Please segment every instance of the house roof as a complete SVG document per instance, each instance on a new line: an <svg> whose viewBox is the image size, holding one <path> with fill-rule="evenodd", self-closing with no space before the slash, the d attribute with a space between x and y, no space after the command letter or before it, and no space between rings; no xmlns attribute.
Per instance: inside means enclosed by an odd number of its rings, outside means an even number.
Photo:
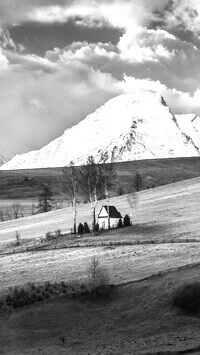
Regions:
<svg viewBox="0 0 200 355"><path fill-rule="evenodd" d="M109 217L112 218L118 218L118 219L122 218L121 214L120 213L116 208L115 206L109 206L109 207L107 205L103 205L105 206L102 206L101 211L103 207L104 208L105 208L108 213L108 208L109 208Z"/></svg>

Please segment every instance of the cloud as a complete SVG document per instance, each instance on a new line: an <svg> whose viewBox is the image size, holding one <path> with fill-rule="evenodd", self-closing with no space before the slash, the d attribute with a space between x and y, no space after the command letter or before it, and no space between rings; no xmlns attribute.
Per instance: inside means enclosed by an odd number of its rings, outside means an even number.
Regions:
<svg viewBox="0 0 200 355"><path fill-rule="evenodd" d="M111 24L111 26L123 28L132 28L142 24L145 21L149 21L152 16L155 9L161 10L165 7L169 0L142 0L110 0L109 2L106 0L36 0L20 0L16 2L12 0L4 0L0 2L1 23L21 23L25 21L37 21L42 23L65 22L72 18L77 20L75 21L83 26L85 24L93 26L98 26L105 21Z"/></svg>
<svg viewBox="0 0 200 355"><path fill-rule="evenodd" d="M9 70L0 71L0 89L1 93L0 102L1 121L0 142L0 151L7 153L22 152L37 148L42 146L61 134L67 128L78 122L97 107L104 103L105 101L121 92L117 80L113 79L111 75L102 73L91 68L87 65L78 61L68 62L62 59L51 72L44 71L42 65L40 70L28 70L24 71L23 65L17 64L9 64Z"/></svg>
<svg viewBox="0 0 200 355"><path fill-rule="evenodd" d="M169 87L179 90L193 92L199 87L200 73L199 65L200 57L200 50L192 44L180 40L165 30L155 30L139 27L136 32L127 31L121 38L118 44L114 45L110 43L98 43L78 42L73 43L62 49L56 48L52 51L46 52L46 58L51 62L55 63L79 61L88 65L94 69L105 73L109 73L116 79L121 80L125 74L139 78L149 78L152 80L159 80Z"/></svg>
<svg viewBox="0 0 200 355"><path fill-rule="evenodd" d="M192 94L174 89L170 89L159 81L155 81L148 79L138 79L131 77L125 76L122 83L122 87L125 92L132 92L135 90L151 90L160 93L164 98L167 102L168 106L172 109L173 113L180 113L178 114L187 113L195 113L200 115L200 90L198 89Z"/></svg>
<svg viewBox="0 0 200 355"><path fill-rule="evenodd" d="M200 2L197 0L174 0L172 3L170 10L166 14L166 23L168 27L182 28L182 30L188 30L198 37L200 37Z"/></svg>

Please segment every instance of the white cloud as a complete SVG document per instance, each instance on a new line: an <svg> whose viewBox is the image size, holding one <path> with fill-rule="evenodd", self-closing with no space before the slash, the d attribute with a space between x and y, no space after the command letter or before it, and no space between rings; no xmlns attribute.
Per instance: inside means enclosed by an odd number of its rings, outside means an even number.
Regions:
<svg viewBox="0 0 200 355"><path fill-rule="evenodd" d="M175 55L173 50L169 51L169 50L165 45L165 40L175 41L175 37L167 32L163 30L148 30L150 29L139 27L133 34L132 30L128 30L121 38L118 44L118 47L121 53L123 59L126 59L135 62L139 62L158 61L162 57L166 58L170 58Z"/></svg>
<svg viewBox="0 0 200 355"><path fill-rule="evenodd" d="M131 77L125 76L122 85L124 92L131 92L135 90L142 90L140 89L151 90L160 93L164 97L167 102L168 106L172 109L173 113L195 113L200 115L200 90L198 89L192 94L174 89L170 89L159 81L155 81L148 79L138 79Z"/></svg>
<svg viewBox="0 0 200 355"><path fill-rule="evenodd" d="M170 27L180 28L191 31L194 35L197 35L197 37L200 37L200 4L199 0L174 0L173 5L171 10L167 15L166 17L167 25L170 29Z"/></svg>
<svg viewBox="0 0 200 355"><path fill-rule="evenodd" d="M133 0L135 1L128 0L102 1L104 0L94 1L85 0L83 1L74 1L66 6L62 5L46 6L37 7L30 10L27 14L29 20L37 21L42 23L65 22L70 19L78 17L79 18L76 23L89 26L99 26L106 23L110 24L110 26L127 29L134 28L147 22L150 22L153 16L153 10L158 9L163 9L168 1L169 0L163 0L161 5L160 0Z"/></svg>
<svg viewBox="0 0 200 355"><path fill-rule="evenodd" d="M1 94L0 101L1 122L0 139L0 151L12 153L25 151L42 146L61 134L67 128L78 122L97 107L112 97L122 92L117 81L113 79L110 74L104 74L99 71L95 71L87 65L78 61L70 62L66 61L62 58L60 62L56 63L55 70L50 72L41 69L24 71L23 66L14 64L10 65L8 71L0 71L0 90Z"/></svg>
<svg viewBox="0 0 200 355"><path fill-rule="evenodd" d="M0 71L3 70L8 69L8 61L5 55L4 56L0 48Z"/></svg>

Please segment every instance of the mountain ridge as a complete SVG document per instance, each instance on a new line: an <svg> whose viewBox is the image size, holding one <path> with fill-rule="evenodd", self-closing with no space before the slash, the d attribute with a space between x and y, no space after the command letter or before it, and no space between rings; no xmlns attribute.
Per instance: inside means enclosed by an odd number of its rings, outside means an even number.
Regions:
<svg viewBox="0 0 200 355"><path fill-rule="evenodd" d="M63 135L57 138L44 147L38 150L29 152L21 155L17 155L1 167L2 170L25 169L66 166L73 160L76 165L85 164L88 156L92 154L98 163L102 152L107 152L110 159L114 150L114 161L118 162L123 161L159 158L181 157L200 156L200 117L194 114L180 115L173 115L164 98L155 92L147 90L140 90L134 92L117 96L113 98L97 109L83 120L71 128L68 128Z"/></svg>

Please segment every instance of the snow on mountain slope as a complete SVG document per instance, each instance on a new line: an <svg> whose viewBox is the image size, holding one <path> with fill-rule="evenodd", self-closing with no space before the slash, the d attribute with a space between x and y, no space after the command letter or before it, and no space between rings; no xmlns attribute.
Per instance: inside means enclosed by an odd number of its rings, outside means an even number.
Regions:
<svg viewBox="0 0 200 355"><path fill-rule="evenodd" d="M180 129L183 133L188 141L190 141L194 146L199 154L200 154L200 118L198 115L190 114L184 114L180 115L176 115L176 117L177 123Z"/></svg>
<svg viewBox="0 0 200 355"><path fill-rule="evenodd" d="M114 148L115 154L115 161L122 161L140 159L179 157L199 156L200 119L198 116L190 115L179 115L175 117L170 110L163 98L158 94L151 91L142 90L136 92L120 95L110 100L75 126L66 130L63 135L38 151L34 151L21 155L17 155L7 163L0 168L5 170L14 169L21 169L63 166L69 164L72 159L76 165L86 163L88 155L93 155L98 163L101 153L107 151L110 157Z"/></svg>

